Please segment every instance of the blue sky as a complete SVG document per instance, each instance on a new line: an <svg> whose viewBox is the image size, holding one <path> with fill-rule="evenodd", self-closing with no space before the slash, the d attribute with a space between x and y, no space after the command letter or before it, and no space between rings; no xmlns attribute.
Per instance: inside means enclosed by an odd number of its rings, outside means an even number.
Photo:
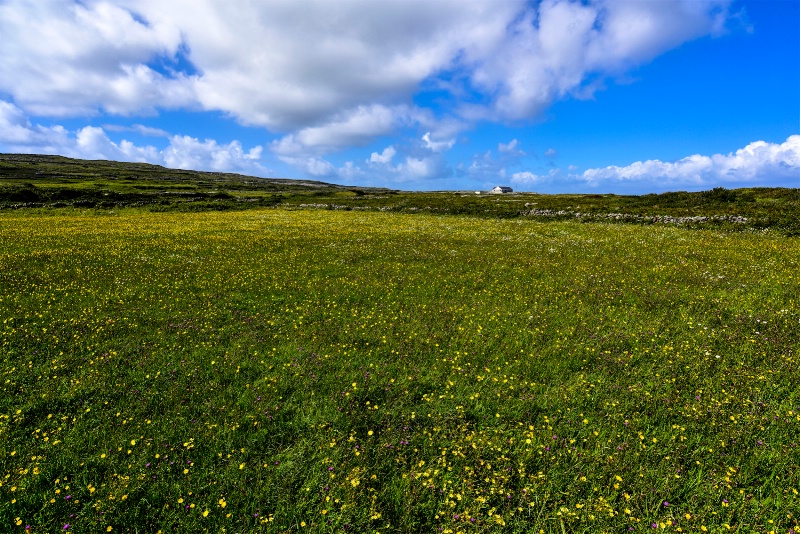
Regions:
<svg viewBox="0 0 800 534"><path fill-rule="evenodd" d="M82 0L0 0L0 151L148 162L166 166L416 190L485 189L501 184L527 191L643 193L723 187L776 186L800 187L800 3L796 0L543 0L384 0L380 1L314 0L246 2L219 0Z"/></svg>

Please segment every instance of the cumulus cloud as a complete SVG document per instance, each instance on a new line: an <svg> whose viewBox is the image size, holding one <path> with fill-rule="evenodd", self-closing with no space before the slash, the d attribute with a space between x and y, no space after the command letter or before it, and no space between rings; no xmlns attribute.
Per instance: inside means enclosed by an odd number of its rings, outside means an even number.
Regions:
<svg viewBox="0 0 800 534"><path fill-rule="evenodd" d="M316 158L309 158L304 163L307 173L318 177L334 175L335 170L333 164L324 160Z"/></svg>
<svg viewBox="0 0 800 534"><path fill-rule="evenodd" d="M462 174L468 177L475 183L484 186L497 185L498 181L505 181L512 170L520 166L522 158L527 155L521 148L521 144L516 138L507 143L499 143L496 155L490 150L472 156L472 161L468 166L460 165L457 170Z"/></svg>
<svg viewBox="0 0 800 534"><path fill-rule="evenodd" d="M433 152L441 152L450 149L455 143L455 139L448 139L437 141L431 139L431 133L427 132L421 137L425 147Z"/></svg>
<svg viewBox="0 0 800 534"><path fill-rule="evenodd" d="M415 156L406 155L397 164L392 161L397 152L390 145L380 154L373 152L370 158L361 164L353 161L347 161L338 167L326 159L317 157L280 157L282 161L300 170L313 178L342 183L384 187L392 185L417 189L429 189L431 183L449 177L452 173L441 155Z"/></svg>
<svg viewBox="0 0 800 534"><path fill-rule="evenodd" d="M800 187L800 135L793 135L781 144L756 141L734 152L709 156L695 154L673 162L666 162L658 160L639 161L623 167L615 166L585 170L580 177L586 183L592 186L607 185L635 182L658 185L659 188L670 187L685 187L700 188L723 184L737 186L764 183L775 184L779 182L794 187Z"/></svg>
<svg viewBox="0 0 800 534"><path fill-rule="evenodd" d="M71 148L67 149L66 155L87 159L98 159L143 162L151 162L160 160L157 148L150 146L139 147L126 140L116 143L110 140L103 129L98 127L87 126L76 132L75 141Z"/></svg>
<svg viewBox="0 0 800 534"><path fill-rule="evenodd" d="M22 109L9 102L0 101L0 147L7 147L3 150L11 152L64 154L60 150L74 142L69 137L68 131L60 125L49 127L32 124Z"/></svg>
<svg viewBox="0 0 800 534"><path fill-rule="evenodd" d="M409 108L402 106L391 108L380 105L373 105L360 107L340 113L329 122L323 125L307 127L273 142L270 148L277 154L287 156L312 153L321 154L347 147L362 145L375 137L390 133L399 125L407 121L410 114Z"/></svg>
<svg viewBox="0 0 800 534"><path fill-rule="evenodd" d="M543 177L529 171L525 171L519 172L513 174L511 179L512 183L519 184L535 184L543 182Z"/></svg>
<svg viewBox="0 0 800 534"><path fill-rule="evenodd" d="M309 157L363 143L398 129L415 125L431 133L431 145L446 149L457 131L481 120L512 121L532 119L558 98L591 96L605 78L615 76L693 38L720 33L729 19L729 0L676 0L671 2L547 0L537 3L520 0L493 2L474 0L407 1L301 0L290 2L231 2L223 0L41 0L6 0L0 4L4 54L0 54L0 89L29 114L41 116L83 116L104 112L124 115L150 113L166 108L220 111L246 125L260 126L288 136L270 148L287 157ZM430 88L445 94L432 109L414 97Z"/></svg>
<svg viewBox="0 0 800 534"><path fill-rule="evenodd" d="M415 188L425 188L429 181L444 178L450 175L449 169L443 159L437 155L424 157L405 156L401 162L394 164L389 156L394 157L393 148L388 146L381 154L373 153L371 158L365 162L364 166L352 161L348 161L338 167L324 158L312 157L281 157L282 161L317 179L331 180L342 183L382 186L393 184L408 186L412 183Z"/></svg>
<svg viewBox="0 0 800 534"><path fill-rule="evenodd" d="M427 179L441 177L442 161L437 158L421 158L407 157L405 163L399 166L398 173L406 179L413 180Z"/></svg>
<svg viewBox="0 0 800 534"><path fill-rule="evenodd" d="M378 152L373 152L370 157L369 162L374 163L386 164L391 162L393 157L396 155L396 151L393 146L389 146L384 149L381 154L376 153Z"/></svg>
<svg viewBox="0 0 800 534"><path fill-rule="evenodd" d="M0 4L0 16L4 43L0 61L0 90L9 94L29 113L45 116L83 116L96 114L99 110L119 114L152 112L157 108L191 105L195 98L190 78L183 75L164 76L146 64L160 56L176 56L181 46L180 28L176 24L143 21L129 10L110 2L92 2L78 3L49 0L38 2L11 0Z"/></svg>
<svg viewBox="0 0 800 534"><path fill-rule="evenodd" d="M218 144L215 140L209 139L202 141L189 136L172 136L169 141L169 145L161 154L166 166L185 169L200 169L229 172L234 171L263 173L265 169L258 163L261 157L262 150L261 146L254 147L246 152L239 141L232 141L226 144Z"/></svg>
<svg viewBox="0 0 800 534"><path fill-rule="evenodd" d="M800 187L800 135L792 135L782 143L755 141L742 148L727 154L715 154L710 156L697 154L672 162L657 160L638 161L626 166L612 166L588 169L579 174L577 167L570 165L565 172L558 168L551 168L546 172L523 171L512 174L511 181L518 189L529 190L535 187L548 190L586 192L587 187L620 193L625 192L661 192L671 190L702 190L719 186L736 187L758 186L769 187L783 186L790 187Z"/></svg>
<svg viewBox="0 0 800 534"><path fill-rule="evenodd" d="M544 0L537 11L531 8L522 10L499 40L487 43L477 51L467 48L466 53L474 68L470 75L473 82L482 92L493 96L489 105L470 109L470 114L496 119L519 120L535 116L557 99L569 96L583 98L590 97L606 76L617 76L632 67L648 61L667 50L698 36L721 33L728 16L728 2L684 0L669 2L605 1L583 2Z"/></svg>
<svg viewBox="0 0 800 534"><path fill-rule="evenodd" d="M511 175L511 183L520 190L531 190L532 186L549 185L560 183L570 182L575 179L570 176L564 176L563 172L559 169L550 169L546 174L539 174L528 171L517 172Z"/></svg>
<svg viewBox="0 0 800 534"><path fill-rule="evenodd" d="M361 164L351 162L347 162L336 170L336 177L341 181L350 181L355 180L366 185L379 185L383 186L394 183L406 187L414 187L420 189L430 189L430 181L440 181L451 176L453 172L441 152L437 152L423 146L415 146L405 147L401 154L394 146L388 146L381 153L373 152L370 157Z"/></svg>
<svg viewBox="0 0 800 534"><path fill-rule="evenodd" d="M525 152L519 149L520 142L516 139L512 139L508 144L502 143L502 142L498 144L498 150L500 153L511 154L520 156L525 155Z"/></svg>
<svg viewBox="0 0 800 534"><path fill-rule="evenodd" d="M105 129L89 125L71 133L62 126L47 127L32 123L20 108L8 102L0 101L0 152L55 154L84 159L98 159L152 163L174 168L228 172L238 172L267 177L271 172L260 163L263 147L257 146L245 151L237 140L223 145L209 139L203 141L189 136L170 136L166 147L160 150L152 145L139 146L127 140L115 142L110 139Z"/></svg>

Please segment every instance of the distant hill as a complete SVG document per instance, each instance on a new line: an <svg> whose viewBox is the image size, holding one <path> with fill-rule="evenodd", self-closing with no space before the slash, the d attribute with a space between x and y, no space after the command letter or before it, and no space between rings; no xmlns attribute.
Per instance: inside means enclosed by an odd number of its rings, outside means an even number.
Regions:
<svg viewBox="0 0 800 534"><path fill-rule="evenodd" d="M49 155L13 154L0 154L0 180L56 181L67 183L85 182L92 179L124 181L129 180L156 182L162 182L166 185L220 186L231 187L240 186L244 189L294 190L312 188L349 189L348 187L331 184L320 181L255 177L232 173L209 172L168 168L154 164L122 162L102 160L85 160Z"/></svg>
<svg viewBox="0 0 800 534"><path fill-rule="evenodd" d="M388 189L341 186L320 181L254 177L231 173L207 172L166 168L158 165L100 160L83 160L51 155L0 154L0 208L51 207L136 207L146 206L166 208L199 209L229 209L243 203L276 204L290 197L295 199L343 194L354 196L370 193L386 193Z"/></svg>

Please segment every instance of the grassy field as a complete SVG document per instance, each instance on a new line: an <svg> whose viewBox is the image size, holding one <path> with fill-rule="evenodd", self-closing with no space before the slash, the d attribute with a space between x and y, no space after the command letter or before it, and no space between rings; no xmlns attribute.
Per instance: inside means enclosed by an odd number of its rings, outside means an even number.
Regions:
<svg viewBox="0 0 800 534"><path fill-rule="evenodd" d="M4 532L465 532L792 532L800 530L800 360L800 240L773 232L690 230L672 226L489 219L359 211L262 209L195 213L151 213L143 211L14 210L0 213L0 522Z"/></svg>

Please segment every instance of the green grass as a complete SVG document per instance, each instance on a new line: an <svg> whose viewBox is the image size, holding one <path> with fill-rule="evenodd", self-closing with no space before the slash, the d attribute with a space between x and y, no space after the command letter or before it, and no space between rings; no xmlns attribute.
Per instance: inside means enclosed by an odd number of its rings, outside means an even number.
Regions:
<svg viewBox="0 0 800 534"><path fill-rule="evenodd" d="M264 208L230 212L150 213L144 211L14 210L0 214L0 522L11 531L125 532L641 532L788 532L798 529L800 474L800 402L797 375L800 340L800 241L775 232L692 230L671 226L447 217L418 214Z"/></svg>

